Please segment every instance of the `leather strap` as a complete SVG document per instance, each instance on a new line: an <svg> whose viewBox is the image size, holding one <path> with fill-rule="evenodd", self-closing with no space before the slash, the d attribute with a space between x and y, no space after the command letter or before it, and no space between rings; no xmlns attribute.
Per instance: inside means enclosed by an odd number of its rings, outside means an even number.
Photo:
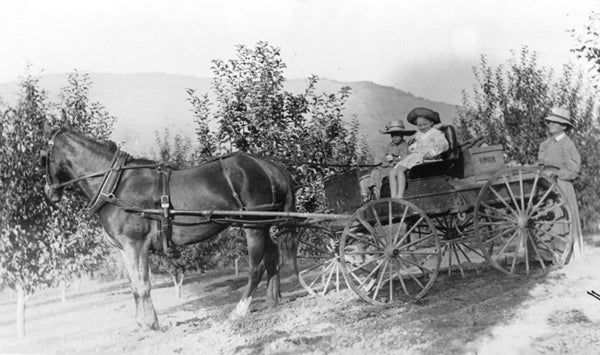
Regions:
<svg viewBox="0 0 600 355"><path fill-rule="evenodd" d="M225 165L223 161L223 159L219 159L223 174L229 186L233 196L241 211L242 210L246 210L246 208L240 198L239 195L235 189L228 173L228 170Z"/></svg>

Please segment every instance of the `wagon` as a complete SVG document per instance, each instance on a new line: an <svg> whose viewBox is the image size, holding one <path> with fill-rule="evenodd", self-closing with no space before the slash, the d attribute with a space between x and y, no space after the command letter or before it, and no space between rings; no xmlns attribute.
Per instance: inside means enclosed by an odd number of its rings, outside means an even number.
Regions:
<svg viewBox="0 0 600 355"><path fill-rule="evenodd" d="M571 211L566 198L554 179L547 175L541 166L506 166L501 146L477 146L476 140L459 146L453 125L440 126L449 143L449 149L436 159L410 169L404 199L389 198L389 187L385 182L381 192L365 204L360 194L361 169L353 168L324 180L325 196L329 210L325 213L311 213L239 210L182 211L168 210L169 216L202 216L209 223L292 226L297 229L299 244L293 265L302 286L311 294L323 293L348 287L364 300L374 304L389 304L419 299L428 293L441 270L450 275L455 271L464 276L466 269L479 269L488 264L505 274L515 276L547 271L561 266L568 262L573 246ZM127 211L147 215L160 215L164 210L128 208Z"/></svg>
<svg viewBox="0 0 600 355"><path fill-rule="evenodd" d="M438 159L413 168L409 173L404 199L389 198L389 188L385 182L380 195L365 204L361 199L359 185L361 174L360 169L353 169L326 179L324 183L327 203L332 213L349 217L331 224L319 235L315 235L315 228L305 229L300 244L297 270L301 284L311 293L323 293L348 286L363 299L374 304L387 304L422 298L430 290L440 272L463 274L468 267L479 270L488 263L496 269L508 275L527 275L533 272L544 272L568 263L573 244L571 213L566 197L554 179L544 173L542 167L509 167L505 165L501 146L482 147L458 144L454 127L447 125L440 127L450 144L449 149Z"/></svg>

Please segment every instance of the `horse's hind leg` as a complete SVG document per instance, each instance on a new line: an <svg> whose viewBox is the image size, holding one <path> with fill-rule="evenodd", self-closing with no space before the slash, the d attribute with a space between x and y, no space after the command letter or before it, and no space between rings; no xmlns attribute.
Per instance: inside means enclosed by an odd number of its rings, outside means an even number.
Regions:
<svg viewBox="0 0 600 355"><path fill-rule="evenodd" d="M127 270L130 279L132 292L136 305L136 321L142 327L157 330L159 326L155 310L150 295L151 285L149 280L148 263L148 255L150 243L150 238L144 241L137 241L127 240L123 245L122 254L125 266Z"/></svg>
<svg viewBox="0 0 600 355"><path fill-rule="evenodd" d="M280 295L280 281L279 277L280 261L278 246L273 241L268 233L265 237L265 245L264 262L267 273L267 301L270 306L278 306Z"/></svg>
<svg viewBox="0 0 600 355"><path fill-rule="evenodd" d="M268 237L268 230L247 228L245 230L248 248L249 262L249 274L247 286L242 296L235 309L231 314L232 318L243 317L248 313L253 295L265 270L265 266L263 262L263 258L264 254L266 237Z"/></svg>

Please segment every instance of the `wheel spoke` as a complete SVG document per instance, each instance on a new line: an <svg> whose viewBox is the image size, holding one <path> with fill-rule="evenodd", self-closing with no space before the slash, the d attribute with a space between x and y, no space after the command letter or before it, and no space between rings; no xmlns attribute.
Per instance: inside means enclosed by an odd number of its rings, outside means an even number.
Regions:
<svg viewBox="0 0 600 355"><path fill-rule="evenodd" d="M514 215L518 215L518 213L510 206L508 204L502 196L496 191L492 185L491 186L490 184L489 189L498 199L503 204L509 209L513 212Z"/></svg>
<svg viewBox="0 0 600 355"><path fill-rule="evenodd" d="M552 184L536 204L532 207L532 211L537 209L545 200L553 190L555 186L556 183L553 181L552 180Z"/></svg>
<svg viewBox="0 0 600 355"><path fill-rule="evenodd" d="M457 248L468 262L472 264L474 263L472 261L463 249L463 247L467 247L466 243L464 244L457 244L456 246Z"/></svg>
<svg viewBox="0 0 600 355"><path fill-rule="evenodd" d="M376 262L382 259L383 258L375 258L377 259L373 259L366 262L361 265L357 266L349 271L351 273L352 273L363 268L368 265L374 262Z"/></svg>
<svg viewBox="0 0 600 355"><path fill-rule="evenodd" d="M372 277L374 273L378 270L385 261L381 261L383 262L377 264L377 266L373 268L373 269L364 279L358 286L359 287L363 286L366 281Z"/></svg>
<svg viewBox="0 0 600 355"><path fill-rule="evenodd" d="M378 249L382 248L378 245L367 239L360 237L356 234L352 232L348 232L348 235L355 239L368 244ZM348 243L346 244L350 244L352 243Z"/></svg>
<svg viewBox="0 0 600 355"><path fill-rule="evenodd" d="M360 223L364 226L375 241L375 242L379 244L379 240L376 238L378 235L378 234L375 230L371 224L370 224L359 214L357 217Z"/></svg>
<svg viewBox="0 0 600 355"><path fill-rule="evenodd" d="M411 271L410 273L410 269L406 268L402 263L399 263L401 268L402 268L407 271L407 274L422 288L420 289L424 289L425 287L415 276ZM402 279L402 277L399 278Z"/></svg>
<svg viewBox="0 0 600 355"><path fill-rule="evenodd" d="M484 243L488 243L492 244L494 243L490 243L508 233L515 230L518 227L514 226L506 229L501 232L502 233L497 234L484 242ZM490 233L493 233L495 231L490 231Z"/></svg>
<svg viewBox="0 0 600 355"><path fill-rule="evenodd" d="M501 256L513 240L514 240L515 236L517 236L519 232L518 228L512 235L504 246L497 255L500 256Z"/></svg>
<svg viewBox="0 0 600 355"><path fill-rule="evenodd" d="M553 238L559 239L564 241L568 242L568 240L566 237L558 235L548 230L544 230L535 226L533 226L533 228L540 232L549 236Z"/></svg>
<svg viewBox="0 0 600 355"><path fill-rule="evenodd" d="M566 206L566 202L565 201L561 201L560 203L553 205L547 207L541 210L534 215L531 216L530 219L535 219L548 213L553 210L557 209L563 206Z"/></svg>
<svg viewBox="0 0 600 355"><path fill-rule="evenodd" d="M514 215L510 215L505 213L502 209L494 207L484 203L481 203L481 206L487 209L495 211L495 212L506 220L510 220L514 219ZM498 216L494 215L488 215L480 211L479 210L479 214L490 218L498 218Z"/></svg>
<svg viewBox="0 0 600 355"><path fill-rule="evenodd" d="M371 205L371 211L372 211L376 221L376 225L380 227L382 226L381 220L378 213L374 206L376 205Z"/></svg>
<svg viewBox="0 0 600 355"><path fill-rule="evenodd" d="M335 269L335 265L334 263L330 264L332 265L331 270L328 275L327 280L322 291L322 295L325 295L329 286L329 284L333 275Z"/></svg>
<svg viewBox="0 0 600 355"><path fill-rule="evenodd" d="M516 212L520 214L521 210L521 208L519 208L519 204L516 199L512 190L509 183L506 178L506 175L503 175L502 177L508 192L511 199L514 205Z"/></svg>
<svg viewBox="0 0 600 355"><path fill-rule="evenodd" d="M388 263L389 265L388 261L384 261L385 265L385 266L381 268L381 270L377 284L375 291L372 298L374 300L376 300L378 294L381 287L381 285L386 274Z"/></svg>
<svg viewBox="0 0 600 355"><path fill-rule="evenodd" d="M536 173L533 184L528 201L527 208L527 212L528 214L530 210L531 212L531 205L533 201L533 197L534 197L536 193L535 193L537 185L540 175L540 170L537 170Z"/></svg>
<svg viewBox="0 0 600 355"><path fill-rule="evenodd" d="M454 245L453 248L454 253L457 261L457 265L463 278L465 277L463 268L462 268L460 260L458 253L456 249L457 249L457 245Z"/></svg>
<svg viewBox="0 0 600 355"><path fill-rule="evenodd" d="M513 256L513 258L510 271L512 273L514 273L516 262L520 248L523 238L523 234L521 228L518 232L517 242L515 250Z"/></svg>
<svg viewBox="0 0 600 355"><path fill-rule="evenodd" d="M407 231L401 240L395 246L396 248L400 247L400 245L413 231L424 219L425 218L421 216L417 222L413 224L411 228ZM413 243L408 243L411 244Z"/></svg>
<svg viewBox="0 0 600 355"><path fill-rule="evenodd" d="M327 273L329 270L333 265L332 263L328 263L326 267L317 275L316 276L314 280L308 285L308 288L312 289L316 282L320 280L323 274ZM304 271L308 271L308 268L307 270Z"/></svg>
<svg viewBox="0 0 600 355"><path fill-rule="evenodd" d="M404 248L405 249L422 242L428 239L433 236L434 236L434 234L430 234L422 238L417 240L409 243L408 244L398 245L397 244L396 249Z"/></svg>
<svg viewBox="0 0 600 355"><path fill-rule="evenodd" d="M433 274L433 271L409 259L405 258L401 258L399 259L415 266L421 270L422 272L426 272L429 274ZM399 262L400 266L403 266L403 264ZM404 267L407 271L408 269Z"/></svg>
<svg viewBox="0 0 600 355"><path fill-rule="evenodd" d="M405 225L405 219L407 215L409 206L405 206L405 208L403 214L399 223L399 227L393 240L393 245L397 245L397 243L402 243L402 241L409 235L407 234L404 235L402 240L400 241L398 241L398 237L399 237L402 230L402 226Z"/></svg>
<svg viewBox="0 0 600 355"><path fill-rule="evenodd" d="M521 211L525 211L525 208L524 193L525 195L523 183L522 170L519 170L519 184L520 188L521 206Z"/></svg>
<svg viewBox="0 0 600 355"><path fill-rule="evenodd" d="M463 246L471 251L477 255L483 258L485 258L485 257L482 252L471 247L465 243Z"/></svg>

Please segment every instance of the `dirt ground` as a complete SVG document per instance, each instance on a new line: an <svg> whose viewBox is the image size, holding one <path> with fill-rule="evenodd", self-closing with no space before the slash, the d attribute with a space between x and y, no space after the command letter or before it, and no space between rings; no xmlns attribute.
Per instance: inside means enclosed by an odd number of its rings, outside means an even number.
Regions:
<svg viewBox="0 0 600 355"><path fill-rule="evenodd" d="M27 339L20 342L16 340L14 319L15 305L7 296L0 300L0 353L51 353L70 354L93 353L190 354L430 354L547 354L564 353L585 354L600 353L600 301L586 294L587 289L600 291L600 237L589 237L585 257L545 276L522 278L509 278L493 270L467 273L464 279L455 273L450 277L441 275L427 297L421 301L392 308L376 307L363 302L350 290L319 296L307 296L288 267L282 275L282 292L288 302L276 308L267 308L263 299L265 287L261 285L249 316L241 320L231 321L228 316L240 296L246 281L244 274L236 277L231 270L192 276L184 283L181 299L176 299L170 284L166 280L155 284L152 295L161 325L160 331L138 330L134 320L134 303L126 282L82 285L78 294L69 293L67 301L62 303L57 290L41 293L27 302Z"/></svg>

